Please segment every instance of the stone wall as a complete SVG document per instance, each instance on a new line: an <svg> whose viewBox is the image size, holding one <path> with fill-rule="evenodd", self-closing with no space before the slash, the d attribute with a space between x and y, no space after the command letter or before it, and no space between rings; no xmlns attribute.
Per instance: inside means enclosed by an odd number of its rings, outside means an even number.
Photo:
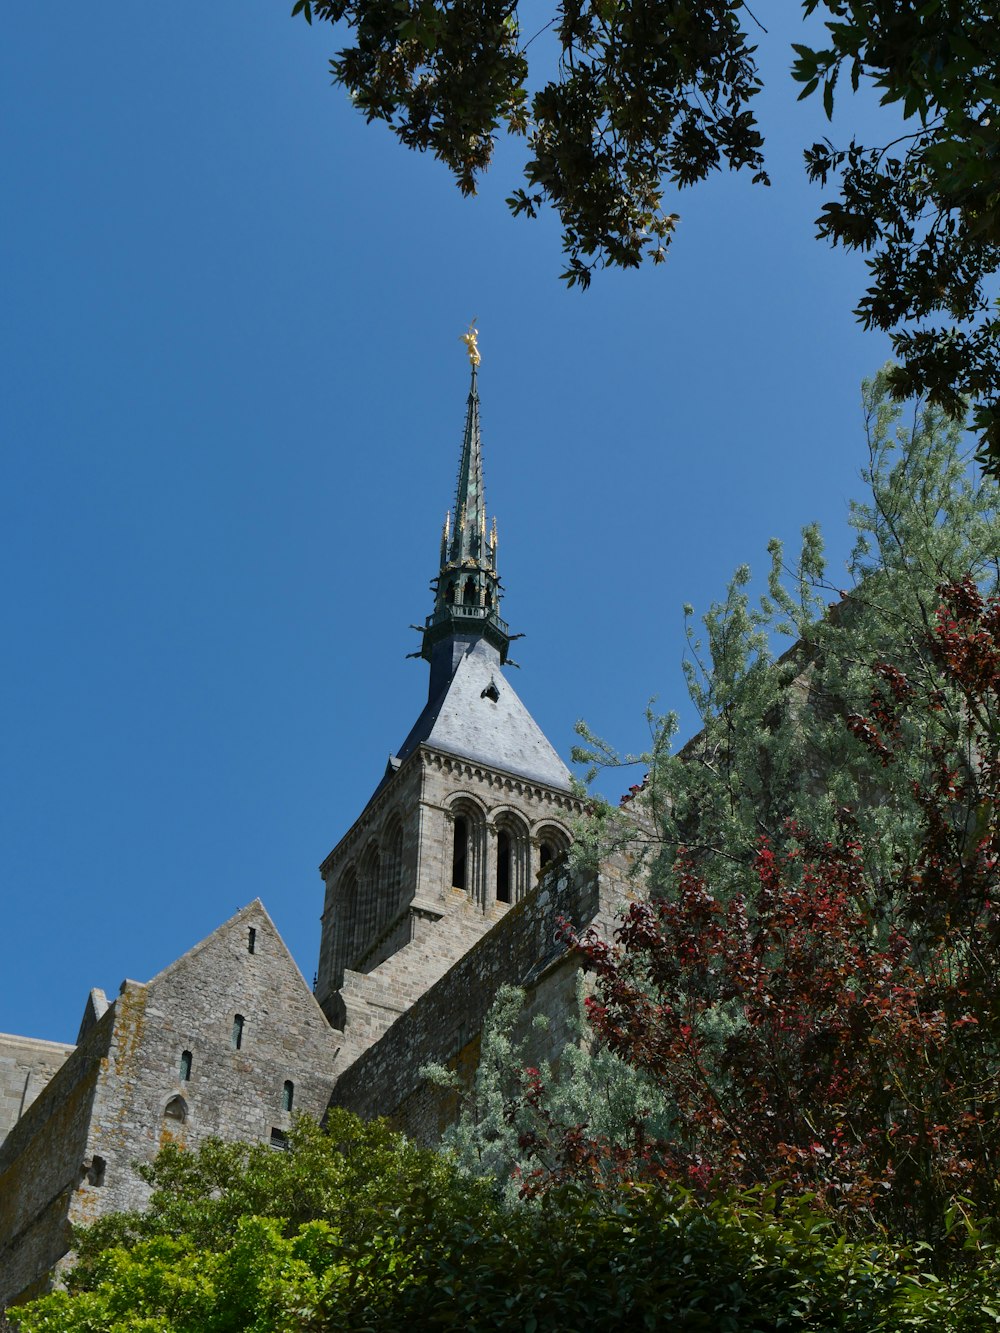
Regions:
<svg viewBox="0 0 1000 1333"><path fill-rule="evenodd" d="M42 1288L46 1274L64 1254L69 1246L69 1219L74 1195L86 1179L87 1144L99 1076L113 1038L115 1016L113 1007L70 1055L0 1146L0 1309L18 1296L27 1296Z"/></svg>
<svg viewBox="0 0 1000 1333"><path fill-rule="evenodd" d="M148 1190L130 1166L134 1160L151 1161L167 1140L193 1147L212 1135L228 1140L265 1141L288 1132L293 1112L304 1111L319 1117L329 1096L338 1043L262 904L254 902L143 987L131 982L115 1004L120 1011L109 1070L99 1089L88 1151L107 1162L101 1209L142 1207ZM286 1081L292 1085L292 1110L284 1109ZM237 1016L242 1019L238 1047L235 1031Z"/></svg>
<svg viewBox="0 0 1000 1333"><path fill-rule="evenodd" d="M51 1079L74 1049L73 1045L28 1038L0 1033L0 1143Z"/></svg>
<svg viewBox="0 0 1000 1333"><path fill-rule="evenodd" d="M193 1147L212 1134L231 1140L281 1142L296 1111L320 1117L328 1104L339 1044L261 903L255 901L147 984L127 981L110 1009L96 1022L0 1147L0 1308L37 1287L69 1248L69 1225L85 1224L110 1211L145 1206L150 1190L134 1169L135 1162L150 1162L167 1140Z"/></svg>
<svg viewBox="0 0 1000 1333"><path fill-rule="evenodd" d="M455 1112L455 1095L427 1084L418 1071L427 1062L447 1064L470 1076L477 1062L482 1022L501 984L521 984L528 990L528 1012L546 1012L551 1024L539 1050L539 1058L555 1055L569 1037L569 1017L575 1006L575 968L557 937L558 920L565 917L578 927L593 923L604 933L611 933L615 917L632 895L631 885L609 869L594 877L551 876L533 893L512 907L499 922L337 1079L331 1103L368 1118L384 1114L418 1143L434 1144Z"/></svg>

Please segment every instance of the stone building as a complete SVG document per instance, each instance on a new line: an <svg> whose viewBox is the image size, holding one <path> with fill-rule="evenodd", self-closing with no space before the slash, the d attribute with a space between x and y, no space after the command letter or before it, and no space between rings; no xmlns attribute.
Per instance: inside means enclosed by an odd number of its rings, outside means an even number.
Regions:
<svg viewBox="0 0 1000 1333"><path fill-rule="evenodd" d="M88 1001L77 1045L0 1143L0 1305L38 1289L69 1247L70 1227L109 1211L143 1206L148 1192L132 1163L151 1160L167 1140L193 1146L209 1136L282 1144L295 1111L321 1116L328 1104L339 1043L261 903L256 900L146 984L126 980L111 1005L96 991Z"/></svg>
<svg viewBox="0 0 1000 1333"><path fill-rule="evenodd" d="M293 1113L321 1116L332 1103L369 1115L386 1114L420 1141L433 1142L452 1110L445 1094L428 1087L419 1070L431 1060L472 1069L483 1019L500 983L525 985L531 1010L550 1014L552 1044L560 1047L574 996L574 966L566 959L556 931L559 917L609 926L628 889L609 871L584 881L568 875L562 863L580 807L566 768L503 674L512 637L500 611L496 523L488 524L484 494L477 372L474 360L454 506L445 524L431 612L422 628L419 655L429 663L428 700L361 813L321 865L325 894L315 995L311 993L260 901L252 903L146 984L126 981L112 1003L92 990L75 1047L0 1035L0 1308L44 1288L71 1244L71 1227L111 1210L142 1206L147 1195L132 1163L151 1160L166 1140L194 1146L208 1136L282 1144Z"/></svg>

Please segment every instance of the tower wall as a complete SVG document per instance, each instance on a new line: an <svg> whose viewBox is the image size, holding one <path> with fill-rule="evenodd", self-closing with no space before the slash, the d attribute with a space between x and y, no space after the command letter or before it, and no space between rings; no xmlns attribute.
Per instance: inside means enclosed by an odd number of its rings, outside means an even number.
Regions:
<svg viewBox="0 0 1000 1333"><path fill-rule="evenodd" d="M410 1137L429 1146L437 1141L458 1110L455 1093L430 1084L419 1072L428 1063L447 1065L469 1080L478 1062L481 1027L500 985L521 984L527 990L526 1022L536 1013L544 1013L550 1021L536 1053L539 1060L557 1056L571 1036L571 1019L575 1015L577 966L559 939L559 921L566 918L579 928L591 924L610 938L616 917L636 894L636 886L621 869L607 866L596 876L574 876L565 872L548 875L536 891L511 908L372 1045L348 1065L335 1084L332 1102L367 1118L385 1114Z"/></svg>
<svg viewBox="0 0 1000 1333"><path fill-rule="evenodd" d="M6 1136L73 1051L72 1045L28 1038L0 1033L0 1144Z"/></svg>
<svg viewBox="0 0 1000 1333"><path fill-rule="evenodd" d="M580 803L571 793L422 745L377 793L360 818L323 864L326 890L317 996L331 1023L349 1037L356 1052L371 1043L481 935L530 892L537 882L545 848L553 858L569 845L571 820L580 812ZM467 847L462 875L456 875L456 845L461 834ZM391 845L402 829L399 879ZM501 837L506 837L507 872L500 872Z"/></svg>

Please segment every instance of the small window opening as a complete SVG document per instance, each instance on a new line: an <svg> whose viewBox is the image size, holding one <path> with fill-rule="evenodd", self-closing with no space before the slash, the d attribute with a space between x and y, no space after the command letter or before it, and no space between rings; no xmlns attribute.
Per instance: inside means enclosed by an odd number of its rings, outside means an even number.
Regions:
<svg viewBox="0 0 1000 1333"><path fill-rule="evenodd" d="M549 842L543 842L540 847L540 865L543 870L555 859L555 854L554 847Z"/></svg>
<svg viewBox="0 0 1000 1333"><path fill-rule="evenodd" d="M485 604L487 608L492 607L492 594L488 586L485 592Z"/></svg>
<svg viewBox="0 0 1000 1333"><path fill-rule="evenodd" d="M163 1113L164 1118L175 1120L181 1123L186 1122L188 1110L187 1105L183 1097L179 1096L174 1096L167 1103Z"/></svg>
<svg viewBox="0 0 1000 1333"><path fill-rule="evenodd" d="M249 954L255 954L256 935L257 933L255 928L251 927L248 930L248 939L247 948Z"/></svg>
<svg viewBox="0 0 1000 1333"><path fill-rule="evenodd" d="M463 603L467 606L474 606L478 604L477 589L476 584L474 579L470 577L466 580L463 595Z"/></svg>
<svg viewBox="0 0 1000 1333"><path fill-rule="evenodd" d="M481 693L481 698L488 699L495 703L499 700L500 695L495 680L491 679L490 683Z"/></svg>
<svg viewBox="0 0 1000 1333"><path fill-rule="evenodd" d="M181 1081L190 1081L192 1069L192 1053L186 1050L181 1053L179 1071Z"/></svg>
<svg viewBox="0 0 1000 1333"><path fill-rule="evenodd" d="M105 1182L106 1166L106 1159L96 1154L92 1159L90 1167L87 1170L87 1180L92 1186L99 1187L103 1186Z"/></svg>
<svg viewBox="0 0 1000 1333"><path fill-rule="evenodd" d="M231 1041L232 1049L237 1050L241 1049L243 1037L245 1021L242 1015L236 1014L234 1018Z"/></svg>
<svg viewBox="0 0 1000 1333"><path fill-rule="evenodd" d="M287 1134L277 1127L272 1127L270 1137L270 1146L275 1149L280 1150L287 1150L288 1142Z"/></svg>
<svg viewBox="0 0 1000 1333"><path fill-rule="evenodd" d="M509 834L502 830L498 833L497 844L497 866L496 895L498 901L508 903L511 899L511 843Z"/></svg>
<svg viewBox="0 0 1000 1333"><path fill-rule="evenodd" d="M468 850L468 822L464 817L460 816L454 820L454 834L452 883L453 887L463 890L467 890L467 872Z"/></svg>
<svg viewBox="0 0 1000 1333"><path fill-rule="evenodd" d="M283 1085L282 1102L282 1110L286 1112L291 1112L293 1108L294 1089L294 1085L292 1081L286 1080Z"/></svg>
<svg viewBox="0 0 1000 1333"><path fill-rule="evenodd" d="M446 603L450 605L454 605L456 594L456 589L454 581L448 583L446 591L445 598Z"/></svg>

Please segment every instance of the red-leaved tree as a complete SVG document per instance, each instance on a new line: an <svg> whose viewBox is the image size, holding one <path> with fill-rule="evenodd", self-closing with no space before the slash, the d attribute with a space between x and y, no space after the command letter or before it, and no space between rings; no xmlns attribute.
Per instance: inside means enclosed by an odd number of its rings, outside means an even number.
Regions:
<svg viewBox="0 0 1000 1333"><path fill-rule="evenodd" d="M785 1189L812 1192L846 1221L883 1224L899 1235L940 1241L956 1204L987 1216L1000 1206L1000 884L1000 602L984 602L972 581L941 587L942 606L926 651L938 666L938 688L917 687L890 664L878 664L869 715L848 718L848 725L888 765L913 735L924 737L926 775L917 792L925 826L915 860L880 882L870 878L845 810L838 839L819 844L803 829L792 829L791 849L779 855L763 840L745 893L723 901L684 855L665 896L632 906L610 944L591 932L571 940L597 978L588 1017L600 1041L656 1081L673 1118L671 1132L651 1141L637 1115L633 1145L611 1156L580 1127L539 1129L536 1137L560 1162L555 1175L658 1177L710 1190L776 1182ZM552 1181L551 1170L528 1185Z"/></svg>

